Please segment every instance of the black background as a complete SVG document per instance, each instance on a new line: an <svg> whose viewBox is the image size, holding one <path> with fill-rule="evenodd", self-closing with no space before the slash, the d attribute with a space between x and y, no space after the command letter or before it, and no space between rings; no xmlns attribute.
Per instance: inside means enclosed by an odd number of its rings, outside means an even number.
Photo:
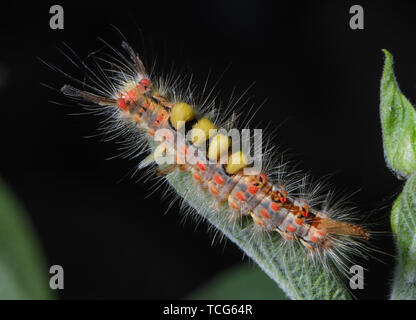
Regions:
<svg viewBox="0 0 416 320"><path fill-rule="evenodd" d="M411 100L415 100L416 66L416 44L414 40L416 3L401 1L354 2L348 1L232 1L181 2L173 1L168 3L148 1L26 3L10 5L2 10L0 66L7 74L1 87L0 130L1 141L0 174L11 186L27 209L45 251L48 265L59 264L65 268L65 289L59 293L62 299L117 298L149 299L182 298L224 269L241 263L242 253L231 243L211 246L211 237L204 224L196 229L193 222L182 222L178 206L174 205L165 215L169 202L161 200L161 193L152 194L148 185L123 178L137 163L133 161L104 159L116 154L117 144L83 138L96 132L97 119L91 116L69 116L80 109L76 106L59 106L48 101L66 102L57 92L43 87L42 83L58 88L68 80L40 62L40 58L74 74L73 67L56 48L66 43L82 57L103 46L96 38L101 37L116 45L122 40L110 24L116 25L139 51L145 48L144 59L151 62L157 55L159 70L165 71L173 63L182 70L192 72L197 83L203 84L210 69L214 81L227 69L220 83L219 97L226 99L235 86L240 93L255 81L249 93L258 104L268 99L253 121L253 127L265 119L280 127L273 141L291 151L304 169L319 177L333 173L331 180L336 189L349 193L360 190L353 199L365 216L369 211L378 223L377 230L389 231L389 206L403 186L387 169L384 161L379 113L379 91L383 60L382 47L390 50L396 58L395 70L402 90ZM355 294L362 299L382 299L387 298L394 262L389 256L379 256L386 264L374 260L367 265L366 289ZM62 4L65 14L65 30L49 29L49 7L54 4ZM365 13L365 30L349 29L349 8L356 3L362 5ZM394 253L391 236L387 235L373 242L390 254Z"/></svg>

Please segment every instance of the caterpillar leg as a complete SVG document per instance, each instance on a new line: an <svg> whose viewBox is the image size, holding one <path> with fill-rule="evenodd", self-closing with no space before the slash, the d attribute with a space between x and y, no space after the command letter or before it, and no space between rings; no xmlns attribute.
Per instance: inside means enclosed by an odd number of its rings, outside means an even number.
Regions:
<svg viewBox="0 0 416 320"><path fill-rule="evenodd" d="M301 238L299 238L300 241L303 246L310 250L314 250L314 247L312 245Z"/></svg>
<svg viewBox="0 0 416 320"><path fill-rule="evenodd" d="M261 227L264 227L265 226L264 222L251 211L249 213L253 220L256 224L257 225Z"/></svg>
<svg viewBox="0 0 416 320"><path fill-rule="evenodd" d="M277 228L275 228L274 231L277 231L284 239L289 240L293 240L294 238L294 236L293 235L286 232L284 232L280 230Z"/></svg>
<svg viewBox="0 0 416 320"><path fill-rule="evenodd" d="M223 202L218 201L214 201L214 202L211 206L211 208L212 210L217 211L221 209L224 205L227 202L223 201Z"/></svg>

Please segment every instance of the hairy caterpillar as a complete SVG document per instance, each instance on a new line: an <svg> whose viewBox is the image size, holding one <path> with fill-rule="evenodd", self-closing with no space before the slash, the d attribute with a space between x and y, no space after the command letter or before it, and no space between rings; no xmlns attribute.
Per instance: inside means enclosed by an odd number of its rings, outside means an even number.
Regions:
<svg viewBox="0 0 416 320"><path fill-rule="evenodd" d="M326 200L323 209L317 207L314 188L310 193L302 190L305 186L305 179L287 173L284 164L268 170L265 165L259 172L248 161L249 155L242 150L233 150L234 139L230 139L225 133L221 133L221 127L233 128L237 116L231 115L231 120L225 119L222 126L210 103L206 102L199 104L186 94L180 92L181 79L165 82L147 73L143 64L136 52L124 41L122 44L127 56L116 50L116 58L112 61L101 59L110 69L100 67L99 74L94 73L87 65L80 61L89 82L73 79L87 89L81 90L70 85L64 85L61 89L62 93L71 98L92 103L93 110L109 115L107 132L124 139L126 144L126 155L135 156L140 152L150 149L151 154L138 165L138 169L157 163L156 173L163 179L178 171L191 175L198 192L208 195L212 201L212 206L208 209L215 214L222 214L224 207L227 214L223 220L230 224L241 223L242 219L249 220L253 234L259 230L273 237L282 237L289 247L291 243L299 242L304 246L306 254L315 261L320 261L326 266L328 257L343 273L347 268L345 263L351 254L360 254L362 246L359 241L368 239L371 233L359 225L351 222L351 217L330 209ZM260 155L267 158L271 151L267 149ZM160 160L173 159L173 163L167 164ZM262 148L255 145L255 152Z"/></svg>

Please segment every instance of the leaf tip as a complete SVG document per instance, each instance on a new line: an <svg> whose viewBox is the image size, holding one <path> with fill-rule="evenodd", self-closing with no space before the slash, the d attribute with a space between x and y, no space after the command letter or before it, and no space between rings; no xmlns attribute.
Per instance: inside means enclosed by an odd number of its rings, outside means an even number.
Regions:
<svg viewBox="0 0 416 320"><path fill-rule="evenodd" d="M392 65L393 59L393 57L391 53L386 49L384 49L380 50L384 53L385 59L385 64L387 64Z"/></svg>
<svg viewBox="0 0 416 320"><path fill-rule="evenodd" d="M387 56L391 56L391 53L386 49L381 49L382 52Z"/></svg>

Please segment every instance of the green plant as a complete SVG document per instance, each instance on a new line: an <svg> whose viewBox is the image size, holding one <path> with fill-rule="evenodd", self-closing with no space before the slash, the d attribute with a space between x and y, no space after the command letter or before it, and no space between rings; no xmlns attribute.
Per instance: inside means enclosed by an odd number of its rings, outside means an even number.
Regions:
<svg viewBox="0 0 416 320"><path fill-rule="evenodd" d="M212 202L209 194L200 192L196 194L188 191L195 188L191 176L185 172L176 172L168 176L168 181L192 208L196 208L199 213L232 241L257 263L266 274L277 283L289 298L294 299L311 299L324 300L347 299L351 298L342 280L335 277L326 271L322 264L314 264L307 257L303 248L297 243L293 244L292 250L288 250L287 245L282 246L281 241L285 241L276 237L253 237L252 230L244 224L231 224L222 218L227 216L227 205L222 206L223 214L215 214L208 208Z"/></svg>
<svg viewBox="0 0 416 320"><path fill-rule="evenodd" d="M413 106L400 90L393 71L393 57L387 50L383 50L385 54L385 62L381 85L381 104L380 108L385 158L390 169L399 177L406 179L404 189L393 204L391 215L391 224L398 252L397 262L391 294L391 299L416 299L416 112Z"/></svg>
<svg viewBox="0 0 416 320"><path fill-rule="evenodd" d="M0 179L0 299L49 299L53 298L52 290L48 287L49 281L47 274L47 269L43 259L41 250L36 237L28 220L28 216L22 206L15 197L6 185Z"/></svg>

